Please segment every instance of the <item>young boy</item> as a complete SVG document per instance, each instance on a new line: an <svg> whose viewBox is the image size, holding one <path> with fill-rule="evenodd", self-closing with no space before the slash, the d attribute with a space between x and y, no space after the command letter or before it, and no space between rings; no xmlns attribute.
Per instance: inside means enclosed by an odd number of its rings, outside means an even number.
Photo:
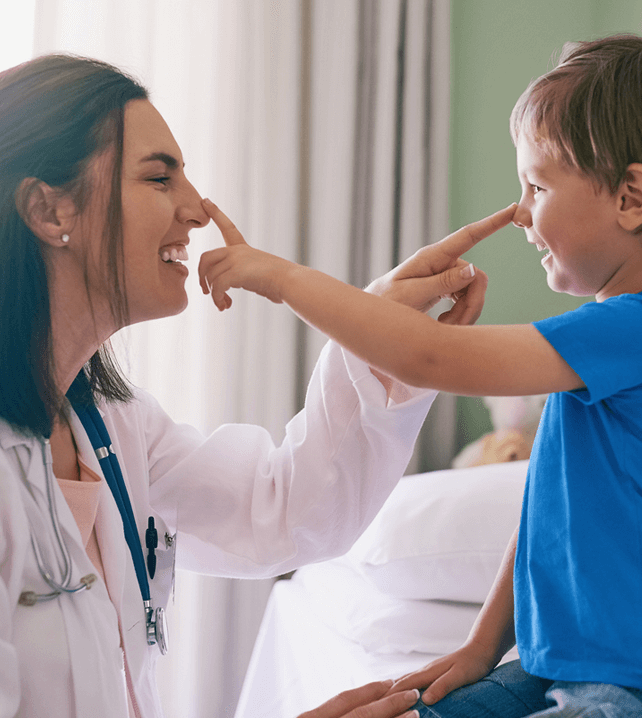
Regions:
<svg viewBox="0 0 642 718"><path fill-rule="evenodd" d="M642 716L642 233L642 37L618 36L566 47L557 67L530 85L513 109L511 124L522 194L512 220L525 230L527 241L545 253L541 262L552 290L580 296L595 295L595 301L557 317L523 326L452 326L407 308L346 286L323 275L248 248L232 224L211 204L208 211L222 231L228 246L204 255L200 271L203 286L221 309L229 307L228 287L241 287L288 304L296 313L381 371L409 383L466 395L516 395L550 393L532 454L519 533L513 537L498 577L469 639L460 650L401 680L393 690L429 686L417 708L425 716L474 718L538 716ZM395 271L399 284L422 275L420 252ZM516 639L521 661L494 669ZM463 252L476 240L463 235L460 248Z"/></svg>

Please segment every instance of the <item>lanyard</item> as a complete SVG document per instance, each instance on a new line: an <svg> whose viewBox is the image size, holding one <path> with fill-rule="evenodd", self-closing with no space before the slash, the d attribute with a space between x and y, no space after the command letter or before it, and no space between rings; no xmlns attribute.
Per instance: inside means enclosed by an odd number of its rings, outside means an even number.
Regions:
<svg viewBox="0 0 642 718"><path fill-rule="evenodd" d="M133 561L142 597L144 601L150 600L150 592L143 552L137 531L131 503L125 485L118 459L113 450L109 434L102 418L95 406L87 407L75 405L74 409L84 428L90 440L100 464L107 483L114 497L123 521L124 533Z"/></svg>
<svg viewBox="0 0 642 718"><path fill-rule="evenodd" d="M146 613L148 641L150 645L157 643L162 653L166 653L166 627L162 608L153 609L145 562L132 508L118 459L113 449L108 431L101 416L93 402L88 381L82 369L72 384L68 397L90 440L122 518L125 538L131 554ZM76 400L79 395L83 400Z"/></svg>

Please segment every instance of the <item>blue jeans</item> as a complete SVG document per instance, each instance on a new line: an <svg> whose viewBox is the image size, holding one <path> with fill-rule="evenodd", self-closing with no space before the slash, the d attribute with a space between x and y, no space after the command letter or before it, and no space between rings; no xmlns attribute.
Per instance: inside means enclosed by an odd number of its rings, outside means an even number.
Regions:
<svg viewBox="0 0 642 718"><path fill-rule="evenodd" d="M489 676L474 684L460 688L432 706L426 706L420 699L414 707L422 718L642 718L642 690L597 683L574 683L546 680L530 675L523 670L519 661L514 661L498 667Z"/></svg>

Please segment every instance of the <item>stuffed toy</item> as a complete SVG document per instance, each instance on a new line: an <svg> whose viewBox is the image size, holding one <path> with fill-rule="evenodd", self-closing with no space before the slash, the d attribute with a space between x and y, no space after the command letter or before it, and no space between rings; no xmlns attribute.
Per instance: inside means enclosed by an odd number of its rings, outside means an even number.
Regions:
<svg viewBox="0 0 642 718"><path fill-rule="evenodd" d="M483 402L488 407L494 431L483 436L476 441L466 446L455 458L452 463L452 468L462 468L479 465L521 460L529 458L544 404L548 395L535 395L520 397L484 397Z"/></svg>

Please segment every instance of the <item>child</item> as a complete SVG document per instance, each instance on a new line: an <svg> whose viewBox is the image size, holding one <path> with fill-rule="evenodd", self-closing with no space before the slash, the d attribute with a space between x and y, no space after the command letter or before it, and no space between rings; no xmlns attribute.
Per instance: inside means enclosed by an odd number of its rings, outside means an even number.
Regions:
<svg viewBox="0 0 642 718"><path fill-rule="evenodd" d="M409 383L467 395L517 395L550 393L532 453L519 533L514 535L495 584L465 646L402 680L393 689L430 687L416 707L425 716L475 718L533 716L642 716L642 330L642 72L642 37L618 36L566 47L557 67L529 86L512 112L511 125L522 195L512 221L525 230L527 241L545 253L541 262L552 290L596 299L574 311L525 326L450 326L410 309L348 287L321 274L250 249L227 219L210 205L208 211L223 232L228 247L206 254L200 266L201 282L221 309L229 306L228 287L243 287L289 305L295 312L379 370ZM422 255L416 255L397 270L400 286L411 276ZM521 661L494 669L516 639ZM463 252L476 241L462 232L460 248Z"/></svg>

